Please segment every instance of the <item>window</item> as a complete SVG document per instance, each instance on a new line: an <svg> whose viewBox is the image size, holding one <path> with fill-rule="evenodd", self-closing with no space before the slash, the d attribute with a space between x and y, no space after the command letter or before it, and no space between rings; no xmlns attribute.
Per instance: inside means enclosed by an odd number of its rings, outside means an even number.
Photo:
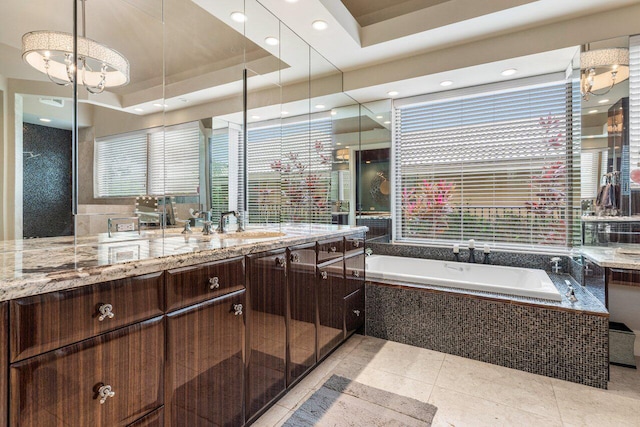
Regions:
<svg viewBox="0 0 640 427"><path fill-rule="evenodd" d="M229 210L229 129L216 130L210 139L209 148L209 167L210 183L211 205L212 214L214 218L219 218L222 213Z"/></svg>
<svg viewBox="0 0 640 427"><path fill-rule="evenodd" d="M330 119L289 123L273 126L248 129L248 159L249 217L252 222L306 222L331 223L331 212L328 200L331 180L331 139L332 125Z"/></svg>
<svg viewBox="0 0 640 427"><path fill-rule="evenodd" d="M579 141L573 141L573 132L578 132L579 94L577 83L539 81L543 77L529 81L529 87L509 87L510 83L438 94L399 102L395 111L394 143L396 240L441 242L473 239L505 247L529 247L541 245L564 247L569 246L579 237L579 176L573 176L579 169Z"/></svg>
<svg viewBox="0 0 640 427"><path fill-rule="evenodd" d="M581 199L595 199L598 190L600 186L600 178L605 174L607 170L608 154L607 150L591 150L581 152L581 165L580 169L581 177Z"/></svg>
<svg viewBox="0 0 640 427"><path fill-rule="evenodd" d="M199 149L202 136L198 121L187 124L146 130L96 139L94 154L94 197L127 197L148 194L152 195L197 194L199 186Z"/></svg>

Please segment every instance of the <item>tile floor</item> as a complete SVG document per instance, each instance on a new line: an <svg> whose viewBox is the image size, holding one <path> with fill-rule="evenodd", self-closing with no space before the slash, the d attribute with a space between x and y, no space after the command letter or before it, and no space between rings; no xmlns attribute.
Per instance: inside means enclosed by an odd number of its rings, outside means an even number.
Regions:
<svg viewBox="0 0 640 427"><path fill-rule="evenodd" d="M432 426L599 426L640 426L640 370L612 366L609 390L602 390L424 349L370 337L354 335L297 385L282 399L252 425L259 427L280 426L288 419L292 412L333 374L349 378L370 386L430 403L438 408Z"/></svg>

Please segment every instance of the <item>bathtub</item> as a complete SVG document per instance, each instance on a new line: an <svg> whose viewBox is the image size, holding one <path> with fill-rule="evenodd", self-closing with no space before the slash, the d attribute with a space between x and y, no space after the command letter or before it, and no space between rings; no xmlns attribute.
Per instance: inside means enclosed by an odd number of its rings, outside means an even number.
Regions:
<svg viewBox="0 0 640 427"><path fill-rule="evenodd" d="M467 263L378 255L372 255L366 258L366 280L398 281L415 284L422 284L519 296L558 301L562 300L561 295L545 271L541 270Z"/></svg>

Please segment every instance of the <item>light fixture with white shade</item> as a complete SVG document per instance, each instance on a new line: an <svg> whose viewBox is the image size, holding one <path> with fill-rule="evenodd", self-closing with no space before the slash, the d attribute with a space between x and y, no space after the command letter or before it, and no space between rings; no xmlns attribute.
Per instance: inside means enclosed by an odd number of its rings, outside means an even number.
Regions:
<svg viewBox="0 0 640 427"><path fill-rule="evenodd" d="M29 32L22 36L22 56L25 62L46 75L53 82L59 85L66 86L73 83L74 79L77 73L79 85L84 85L88 92L96 94L103 92L106 87L115 87L129 84L129 62L124 56L115 50L86 37L85 16L85 0L80 0L82 4L82 36L77 37L77 46L78 60L74 62L74 38L72 34L63 32L46 30ZM76 64L78 68L76 73Z"/></svg>
<svg viewBox="0 0 640 427"><path fill-rule="evenodd" d="M588 100L590 96L599 96L607 94L614 85L628 79L629 75L629 51L625 48L605 48L607 49L589 50L583 51L580 55L581 77L581 92L584 100Z"/></svg>

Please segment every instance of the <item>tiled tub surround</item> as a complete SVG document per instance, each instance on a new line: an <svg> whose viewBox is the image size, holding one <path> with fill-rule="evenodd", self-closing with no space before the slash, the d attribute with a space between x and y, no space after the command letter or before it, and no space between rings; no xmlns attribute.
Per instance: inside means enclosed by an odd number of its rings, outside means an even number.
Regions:
<svg viewBox="0 0 640 427"><path fill-rule="evenodd" d="M570 302L555 304L550 301L484 295L432 287L415 287L408 284L389 284L366 282L366 334L372 336L547 376L606 389L608 377L608 314L600 302L573 282L579 302L570 307ZM562 293L566 276L554 276L553 280Z"/></svg>
<svg viewBox="0 0 640 427"><path fill-rule="evenodd" d="M151 231L146 231L139 235L135 233L120 233L118 237L109 238L104 234L79 238L63 237L0 242L0 301L70 289L92 284L219 260L262 252L277 248L302 244L332 237L339 237L357 232L365 232L367 227L309 224L295 224L275 228L269 231L281 231L284 235L270 238L250 239L235 238L229 234L223 236L215 235L204 236L198 228L188 235L181 234L179 229Z"/></svg>

